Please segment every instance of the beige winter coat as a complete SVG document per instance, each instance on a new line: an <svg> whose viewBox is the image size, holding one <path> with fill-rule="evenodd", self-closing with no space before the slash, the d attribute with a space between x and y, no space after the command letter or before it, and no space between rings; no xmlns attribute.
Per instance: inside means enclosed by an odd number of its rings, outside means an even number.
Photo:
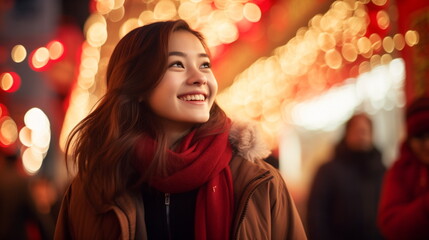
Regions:
<svg viewBox="0 0 429 240"><path fill-rule="evenodd" d="M298 212L282 178L278 171L262 160L269 153L261 142L257 133L254 129L242 124L234 124L231 130L230 140L235 149L236 153L230 163L234 184L235 214L232 228L231 239L294 239L298 240L307 239ZM144 218L144 211L143 202L139 192L126 194L117 199L116 203L104 212L98 214L88 201L83 190L83 183L76 178L66 193L62 205L56 228L55 239L121 239L126 240L130 239L143 240L147 239Z"/></svg>

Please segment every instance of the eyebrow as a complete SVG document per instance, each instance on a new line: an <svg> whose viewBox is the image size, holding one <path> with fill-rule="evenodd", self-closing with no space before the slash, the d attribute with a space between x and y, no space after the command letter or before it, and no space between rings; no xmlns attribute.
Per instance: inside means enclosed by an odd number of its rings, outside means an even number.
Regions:
<svg viewBox="0 0 429 240"><path fill-rule="evenodd" d="M178 56L185 57L188 55L183 52L175 51L171 51L173 52L169 52L168 56ZM200 53L199 55L198 53L198 57L207 57L207 58L209 57L208 54L204 53Z"/></svg>

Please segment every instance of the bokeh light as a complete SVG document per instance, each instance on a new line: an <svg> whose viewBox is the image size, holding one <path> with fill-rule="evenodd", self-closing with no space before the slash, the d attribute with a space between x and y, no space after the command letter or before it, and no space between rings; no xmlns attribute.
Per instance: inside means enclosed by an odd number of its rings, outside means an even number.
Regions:
<svg viewBox="0 0 429 240"><path fill-rule="evenodd" d="M110 12L109 13L107 17L111 22L118 22L122 20L125 14L125 8L122 6L117 9L115 9Z"/></svg>
<svg viewBox="0 0 429 240"><path fill-rule="evenodd" d="M32 143L31 138L31 129L27 128L29 127L24 126L19 132L19 139L22 144L27 147L31 147Z"/></svg>
<svg viewBox="0 0 429 240"><path fill-rule="evenodd" d="M366 37L362 37L358 39L357 43L357 47L359 51L359 54L365 55L363 54L370 52L372 48L371 45L372 47L371 41Z"/></svg>
<svg viewBox="0 0 429 240"><path fill-rule="evenodd" d="M22 155L22 162L25 170L29 175L33 175L34 174L41 168L43 161L43 154L42 154L39 152L35 151L31 148L26 148L28 149L25 149Z"/></svg>
<svg viewBox="0 0 429 240"><path fill-rule="evenodd" d="M325 53L325 59L326 63L330 68L334 69L338 69L340 68L342 63L342 59L341 55L337 50L333 49L329 50Z"/></svg>
<svg viewBox="0 0 429 240"><path fill-rule="evenodd" d="M238 30L236 26L231 22L227 22L227 21L222 24L218 25L217 28L218 38L219 38L221 42L226 44L231 43L237 40L238 38Z"/></svg>
<svg viewBox="0 0 429 240"><path fill-rule="evenodd" d="M383 39L383 43L382 43L384 50L388 53L392 53L394 49L395 46L392 37L388 36Z"/></svg>
<svg viewBox="0 0 429 240"><path fill-rule="evenodd" d="M405 40L408 46L412 47L413 46L418 44L419 42L419 36L418 32L413 30L410 30L406 32L405 36Z"/></svg>
<svg viewBox="0 0 429 240"><path fill-rule="evenodd" d="M344 84L340 86L332 88L322 95L313 98L299 103L296 103L292 110L292 122L296 125L309 130L323 130L328 131L336 128L347 120L353 114L353 110L365 101L370 102L373 111L378 110L384 106L392 104L397 107L401 107L404 101L403 97L397 90L403 87L405 76L405 65L403 59L396 59L385 65L377 65L376 67L355 79L350 79Z"/></svg>
<svg viewBox="0 0 429 240"><path fill-rule="evenodd" d="M405 46L405 39L403 35L398 33L399 34L395 34L393 38L395 48L397 49L395 50L402 51Z"/></svg>
<svg viewBox="0 0 429 240"><path fill-rule="evenodd" d="M24 121L27 127L33 130L37 130L40 129L42 130L49 129L49 121L47 117L40 108L33 108L29 110L28 110L24 116Z"/></svg>
<svg viewBox="0 0 429 240"><path fill-rule="evenodd" d="M100 1L96 1L96 7L97 11L101 14L107 14L112 10L114 9L115 4L114 0L104 0Z"/></svg>
<svg viewBox="0 0 429 240"><path fill-rule="evenodd" d="M40 168L42 166L43 160L47 153L48 152L51 139L51 135L50 124L49 120L45 113L39 108L32 108L26 112L24 116L24 121L25 125L19 132L19 138L24 148L22 155L22 161L24 168L28 174L35 174Z"/></svg>
<svg viewBox="0 0 429 240"><path fill-rule="evenodd" d="M350 62L354 62L357 58L357 50L355 46L353 44L349 43L345 43L342 48L342 54L345 60L349 61Z"/></svg>
<svg viewBox="0 0 429 240"><path fill-rule="evenodd" d="M84 28L86 35L86 40L91 46L96 47L101 47L106 41L108 36L107 29L107 24L105 19L102 15L94 14L93 13L88 19L85 24Z"/></svg>
<svg viewBox="0 0 429 240"><path fill-rule="evenodd" d="M246 3L243 8L243 16L248 20L251 22L257 22L260 20L261 16L261 11L259 7L256 4L252 3Z"/></svg>
<svg viewBox="0 0 429 240"><path fill-rule="evenodd" d="M377 23L380 28L384 30L388 28L390 24L390 20L389 16L387 12L383 10L382 10L378 12L376 17L377 19Z"/></svg>
<svg viewBox="0 0 429 240"><path fill-rule="evenodd" d="M50 59L50 55L49 50L45 47L41 47L37 49L31 55L31 60L30 65L36 70L40 69L46 66Z"/></svg>
<svg viewBox="0 0 429 240"><path fill-rule="evenodd" d="M326 51L330 50L336 46L336 42L334 37L330 34L326 32L322 32L318 37L317 42L318 45L321 50Z"/></svg>
<svg viewBox="0 0 429 240"><path fill-rule="evenodd" d="M3 91L11 93L17 91L20 87L21 83L21 79L19 75L17 73L13 72L8 72L0 74L0 87Z"/></svg>
<svg viewBox="0 0 429 240"><path fill-rule="evenodd" d="M167 0L160 0L156 5L154 9L154 18L158 20L167 20L171 19L176 16L177 12L176 6L173 1Z"/></svg>
<svg viewBox="0 0 429 240"><path fill-rule="evenodd" d="M373 3L378 6L384 6L386 4L387 0L372 0Z"/></svg>
<svg viewBox="0 0 429 240"><path fill-rule="evenodd" d="M56 60L60 58L64 53L64 47L62 43L54 40L55 41L51 41L47 46L48 51L49 49L49 56L51 60Z"/></svg>
<svg viewBox="0 0 429 240"><path fill-rule="evenodd" d="M114 10L121 8L123 8L123 7L125 0L114 0L114 4L113 9Z"/></svg>
<svg viewBox="0 0 429 240"><path fill-rule="evenodd" d="M15 142L18 137L18 133L17 126L13 119L8 116L6 116L0 118L0 142L1 146L9 146L15 143Z"/></svg>
<svg viewBox="0 0 429 240"><path fill-rule="evenodd" d="M379 51L381 49L382 45L382 41L380 36L376 33L372 33L369 37L369 39L371 42L371 46L375 51Z"/></svg>
<svg viewBox="0 0 429 240"><path fill-rule="evenodd" d="M154 21L154 15L153 11L147 10L141 13L138 18L138 24L142 26L150 23Z"/></svg>
<svg viewBox="0 0 429 240"><path fill-rule="evenodd" d="M121 38L134 29L140 26L139 21L137 18L130 18L124 22L120 28L119 34L119 38Z"/></svg>
<svg viewBox="0 0 429 240"><path fill-rule="evenodd" d="M11 57L14 62L19 63L25 60L26 56L27 56L27 52L26 48L22 45L15 45L12 49L11 53Z"/></svg>

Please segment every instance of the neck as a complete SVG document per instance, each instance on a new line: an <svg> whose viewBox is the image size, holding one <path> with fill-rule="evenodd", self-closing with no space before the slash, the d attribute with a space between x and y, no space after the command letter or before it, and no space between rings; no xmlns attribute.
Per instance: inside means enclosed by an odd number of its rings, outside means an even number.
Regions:
<svg viewBox="0 0 429 240"><path fill-rule="evenodd" d="M194 125L190 123L181 123L173 122L175 123L169 122L163 122L163 127L168 148L170 149L174 149L176 145L180 142L180 139L190 132L190 131Z"/></svg>
<svg viewBox="0 0 429 240"><path fill-rule="evenodd" d="M167 145L169 149L173 149L180 143L180 139L186 135L188 132L189 134L190 129L185 130L187 131L179 132L170 132L172 131L166 132L166 135Z"/></svg>

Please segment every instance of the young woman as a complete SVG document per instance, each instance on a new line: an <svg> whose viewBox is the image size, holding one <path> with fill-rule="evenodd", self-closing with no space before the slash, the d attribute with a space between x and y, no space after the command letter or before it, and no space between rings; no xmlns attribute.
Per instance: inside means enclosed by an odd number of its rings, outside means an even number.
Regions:
<svg viewBox="0 0 429 240"><path fill-rule="evenodd" d="M64 197L55 235L57 239L306 239L301 221L283 180L277 171L261 160L268 155L255 130L247 125L232 123L214 101L217 91L217 82L210 68L210 56L202 36L181 20L177 21L158 22L135 29L120 40L111 57L107 71L107 92L93 112L80 123L72 133L67 148L78 167L78 173Z"/></svg>

